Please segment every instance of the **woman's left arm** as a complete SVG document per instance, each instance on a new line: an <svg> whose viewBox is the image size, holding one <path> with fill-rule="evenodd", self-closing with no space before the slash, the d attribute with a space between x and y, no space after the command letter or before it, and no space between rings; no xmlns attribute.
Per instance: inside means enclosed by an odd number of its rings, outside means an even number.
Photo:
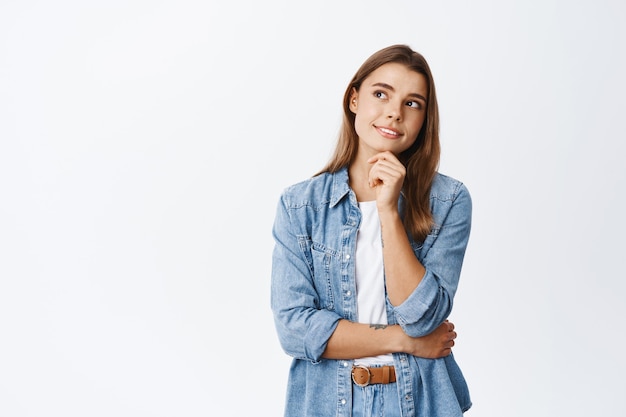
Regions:
<svg viewBox="0 0 626 417"><path fill-rule="evenodd" d="M434 232L426 238L421 256L422 262L418 259L411 245L397 208L397 199L405 174L404 167L396 160L388 155L383 155L385 159L378 159L370 173L370 183L377 188L377 205L380 217L385 275L388 298L393 307L398 322L409 336L416 337L430 334L450 315L454 295L457 288L471 225L471 199L468 191L462 183L454 181L454 188L446 195L433 197L443 199L435 202L440 210L434 213L437 225Z"/></svg>
<svg viewBox="0 0 626 417"><path fill-rule="evenodd" d="M415 255L408 239L401 217L396 209L383 212L379 211L383 249L384 268L387 293L390 302L393 306L397 306L403 303L413 292L418 286L424 277L426 270L422 264Z"/></svg>
<svg viewBox="0 0 626 417"><path fill-rule="evenodd" d="M438 224L426 238L421 249L420 263L409 242L405 244L406 232L400 231L396 234L388 237L383 250L388 293L389 299L393 306L397 321L408 335L415 337L426 335L435 330L449 315L452 309L453 299L457 289L470 232L472 204L470 195L463 183L456 183L454 190L444 200L435 202L439 207L435 220ZM383 239L385 234L383 227Z"/></svg>

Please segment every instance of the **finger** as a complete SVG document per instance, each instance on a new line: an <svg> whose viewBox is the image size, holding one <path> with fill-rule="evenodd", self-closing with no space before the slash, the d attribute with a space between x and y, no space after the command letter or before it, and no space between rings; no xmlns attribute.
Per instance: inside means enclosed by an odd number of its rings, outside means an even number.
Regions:
<svg viewBox="0 0 626 417"><path fill-rule="evenodd" d="M386 184L388 185L402 181L403 177L401 173L396 170L392 168L384 167L375 167L370 171L369 176L369 182L371 186L382 184Z"/></svg>
<svg viewBox="0 0 626 417"><path fill-rule="evenodd" d="M386 151L385 152L381 152L373 156L368 159L368 163L374 163L374 162L382 160L397 161L399 162L397 158L392 152Z"/></svg>
<svg viewBox="0 0 626 417"><path fill-rule="evenodd" d="M370 183L374 182L379 183L383 183L389 185L402 181L402 177L399 173L390 171L382 170L378 170L374 172L370 172L369 179Z"/></svg>
<svg viewBox="0 0 626 417"><path fill-rule="evenodd" d="M370 163L374 166L381 166L394 167L398 170L402 170L404 169L404 165L398 160L394 158L392 159L384 157L385 158L374 158Z"/></svg>
<svg viewBox="0 0 626 417"><path fill-rule="evenodd" d="M369 176L376 176L380 177L385 176L389 179L402 179L406 174L406 169L400 164L394 164L387 161L379 161L370 169Z"/></svg>

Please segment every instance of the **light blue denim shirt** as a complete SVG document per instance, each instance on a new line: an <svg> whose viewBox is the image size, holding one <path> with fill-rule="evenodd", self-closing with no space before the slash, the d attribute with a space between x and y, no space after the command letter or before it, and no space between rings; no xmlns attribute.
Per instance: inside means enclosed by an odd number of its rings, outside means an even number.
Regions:
<svg viewBox="0 0 626 417"><path fill-rule="evenodd" d="M311 417L350 416L352 403L351 360L332 360L321 358L327 343L341 318L357 322L357 307L354 254L361 215L355 195L349 186L347 168L333 174L325 173L287 188L280 199L273 229L275 244L272 263L271 305L280 342L286 353L294 358L290 369L285 412L286 417ZM462 182L437 173L431 188L431 208L435 225L423 243L410 240L415 254L427 270L420 284L402 304L395 307L386 299L389 324L399 324L408 335L415 337L428 334L437 328L450 314L458 283L471 225L471 197ZM402 353L393 353L403 416L449 417L462 415L471 405L467 384L452 355L439 359L425 359ZM399 205L402 213L403 199L401 195Z"/></svg>

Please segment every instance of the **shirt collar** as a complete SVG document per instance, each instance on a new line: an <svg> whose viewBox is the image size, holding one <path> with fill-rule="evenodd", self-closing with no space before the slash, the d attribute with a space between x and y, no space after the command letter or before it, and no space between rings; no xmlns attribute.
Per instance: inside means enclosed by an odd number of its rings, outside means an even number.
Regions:
<svg viewBox="0 0 626 417"><path fill-rule="evenodd" d="M339 203L350 191L349 183L348 170L347 166L342 168L338 171L332 174L332 187L330 199L330 207L333 207Z"/></svg>
<svg viewBox="0 0 626 417"><path fill-rule="evenodd" d="M342 168L338 171L332 174L332 189L330 199L330 207L333 207L339 203L342 199L348 195L351 190L349 186L348 166ZM400 212L403 213L404 211L405 197L404 192L405 191L401 190L399 200L399 204Z"/></svg>

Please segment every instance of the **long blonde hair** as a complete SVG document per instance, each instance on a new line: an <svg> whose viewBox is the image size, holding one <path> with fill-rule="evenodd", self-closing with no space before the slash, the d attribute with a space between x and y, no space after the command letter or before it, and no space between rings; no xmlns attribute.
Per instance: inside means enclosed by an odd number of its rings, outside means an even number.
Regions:
<svg viewBox="0 0 626 417"><path fill-rule="evenodd" d="M335 150L328 163L317 175L326 172L333 173L351 164L356 156L359 139L354 126L355 116L350 109L349 104L353 89L359 91L363 81L375 70L387 63L401 63L409 69L423 75L426 80L428 88L425 120L414 144L399 156L400 161L404 164L407 170L403 190L406 201L404 216L404 226L417 241L423 241L431 230L433 219L430 207L430 189L439 164L440 153L439 130L439 116L434 81L428 64L424 57L405 45L393 45L378 51L369 57L357 71L345 91L343 101L343 119Z"/></svg>

